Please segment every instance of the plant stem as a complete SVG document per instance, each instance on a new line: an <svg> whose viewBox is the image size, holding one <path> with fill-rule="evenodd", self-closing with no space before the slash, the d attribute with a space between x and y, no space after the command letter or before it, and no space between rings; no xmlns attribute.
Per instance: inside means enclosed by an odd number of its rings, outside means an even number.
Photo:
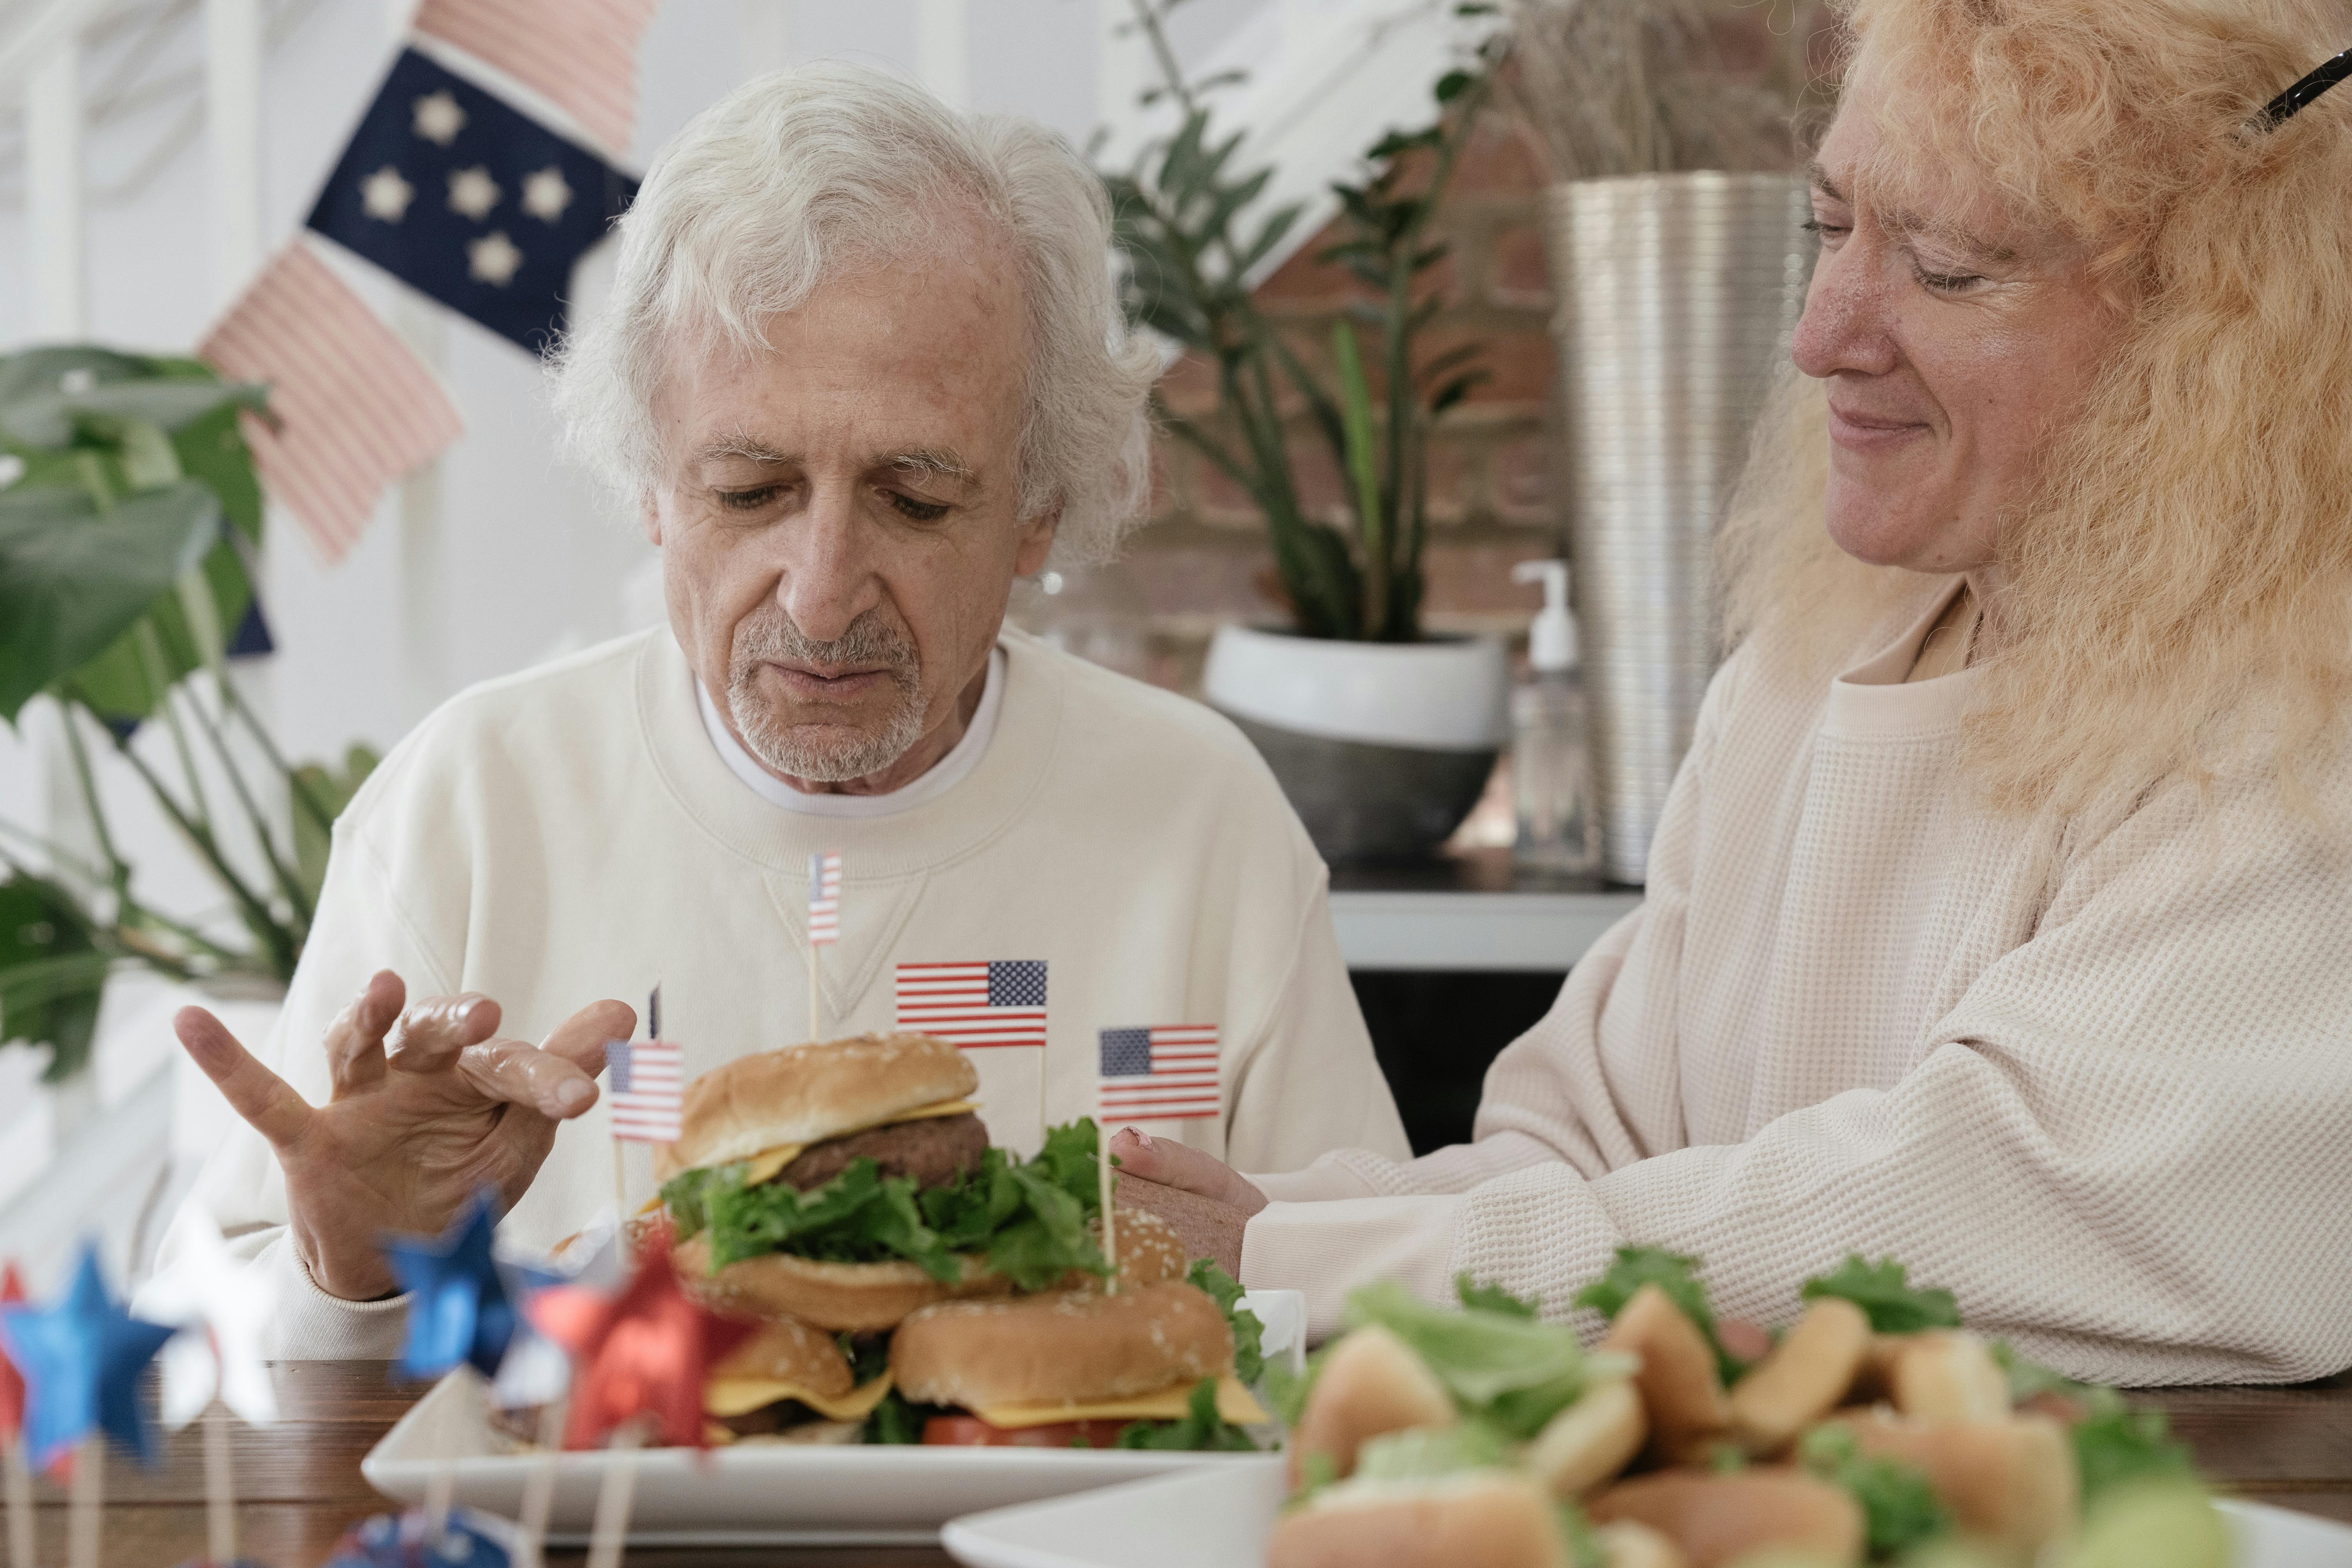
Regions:
<svg viewBox="0 0 2352 1568"><path fill-rule="evenodd" d="M225 708L235 714L265 753L274 769L287 780L289 791L321 832L331 832L334 813L324 807L279 751L273 738L239 695L225 670L215 679Z"/></svg>
<svg viewBox="0 0 2352 1568"><path fill-rule="evenodd" d="M131 871L116 848L100 796L88 752L79 730L79 709L77 701L60 699L59 707L69 751L97 844L109 867L108 884L118 901L127 898Z"/></svg>
<svg viewBox="0 0 2352 1568"><path fill-rule="evenodd" d="M269 820L258 805L217 724L200 713L203 728L228 779L268 866L292 910L302 931L306 931L315 914L309 896L279 854Z"/></svg>
<svg viewBox="0 0 2352 1568"><path fill-rule="evenodd" d="M136 642L143 671L155 696L155 710L161 712L173 742L195 817L209 827L213 821L192 751L173 703L174 692L152 620L142 620L136 628Z"/></svg>

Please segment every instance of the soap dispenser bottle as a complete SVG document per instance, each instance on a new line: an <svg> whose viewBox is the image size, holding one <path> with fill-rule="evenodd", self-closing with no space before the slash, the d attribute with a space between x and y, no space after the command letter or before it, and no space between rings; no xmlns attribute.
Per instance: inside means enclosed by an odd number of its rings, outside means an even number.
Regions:
<svg viewBox="0 0 2352 1568"><path fill-rule="evenodd" d="M1523 563L1514 568L1514 581L1543 584L1546 603L1530 628L1530 675L1512 691L1512 783L1517 825L1513 860L1526 868L1560 874L1592 874L1600 865L1597 824L1591 807L1586 700L1579 672L1576 625L1568 603L1568 566L1557 560Z"/></svg>

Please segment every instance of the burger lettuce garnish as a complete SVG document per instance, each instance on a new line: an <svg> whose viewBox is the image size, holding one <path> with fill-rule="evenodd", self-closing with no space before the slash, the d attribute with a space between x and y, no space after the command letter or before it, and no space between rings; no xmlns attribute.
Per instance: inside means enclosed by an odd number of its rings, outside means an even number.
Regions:
<svg viewBox="0 0 2352 1568"><path fill-rule="evenodd" d="M961 1254L983 1255L988 1267L1024 1291L1044 1289L1076 1269L1104 1277L1111 1271L1087 1226L1098 1210L1095 1125L1085 1120L1049 1130L1038 1156L1017 1162L998 1146L987 1148L976 1171L924 1191L913 1176L885 1176L874 1160L860 1158L824 1184L804 1193L782 1181L752 1182L751 1162L684 1171L660 1192L683 1241L709 1230L712 1268L778 1251L824 1262L866 1263L908 1260L945 1283L961 1278Z"/></svg>

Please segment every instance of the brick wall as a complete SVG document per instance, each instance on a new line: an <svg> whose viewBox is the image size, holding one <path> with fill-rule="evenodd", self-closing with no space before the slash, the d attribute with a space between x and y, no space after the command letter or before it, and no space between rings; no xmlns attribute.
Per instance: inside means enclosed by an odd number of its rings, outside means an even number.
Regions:
<svg viewBox="0 0 2352 1568"><path fill-rule="evenodd" d="M1425 625L1436 631L1522 633L1540 601L1539 590L1512 584L1511 565L1560 553L1567 521L1557 498L1549 424L1555 364L1538 198L1549 178L1538 145L1500 113L1487 115L1467 146L1437 228L1452 256L1434 271L1451 302L1424 336L1425 355L1468 337L1484 342L1489 379L1442 418L1430 435L1431 536L1425 558ZM1126 568L1150 605L1155 679L1196 689L1202 653L1217 626L1236 619L1278 623L1285 617L1260 521L1244 493L1186 445L1160 437L1153 517L1129 546ZM1331 323L1349 301L1370 297L1343 268L1316 260L1334 237L1328 231L1302 247L1259 290L1259 302L1312 363L1327 360ZM1308 502L1344 518L1339 479L1322 440L1298 413L1292 428L1296 474ZM1740 6L1729 12L1721 28L1726 58L1737 69L1759 71L1771 52L1766 7ZM1189 359L1172 370L1163 389L1172 407L1194 416L1215 408L1214 386L1207 367ZM1808 4L1808 32L1827 26L1825 14Z"/></svg>

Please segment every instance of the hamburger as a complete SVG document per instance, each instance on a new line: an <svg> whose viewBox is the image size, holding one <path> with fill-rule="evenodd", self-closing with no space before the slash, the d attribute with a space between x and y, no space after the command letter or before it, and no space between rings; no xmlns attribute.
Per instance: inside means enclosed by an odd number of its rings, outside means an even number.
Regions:
<svg viewBox="0 0 2352 1568"><path fill-rule="evenodd" d="M1244 1310L1234 1316L1201 1284L1169 1280L1108 1293L1088 1290L1053 1291L1009 1300L963 1300L937 1303L909 1315L890 1339L891 1367L908 1427L899 1439L945 1445L1255 1449L1255 1444L1236 1428L1270 1419L1237 1377L1237 1348L1256 1362L1256 1321Z"/></svg>

